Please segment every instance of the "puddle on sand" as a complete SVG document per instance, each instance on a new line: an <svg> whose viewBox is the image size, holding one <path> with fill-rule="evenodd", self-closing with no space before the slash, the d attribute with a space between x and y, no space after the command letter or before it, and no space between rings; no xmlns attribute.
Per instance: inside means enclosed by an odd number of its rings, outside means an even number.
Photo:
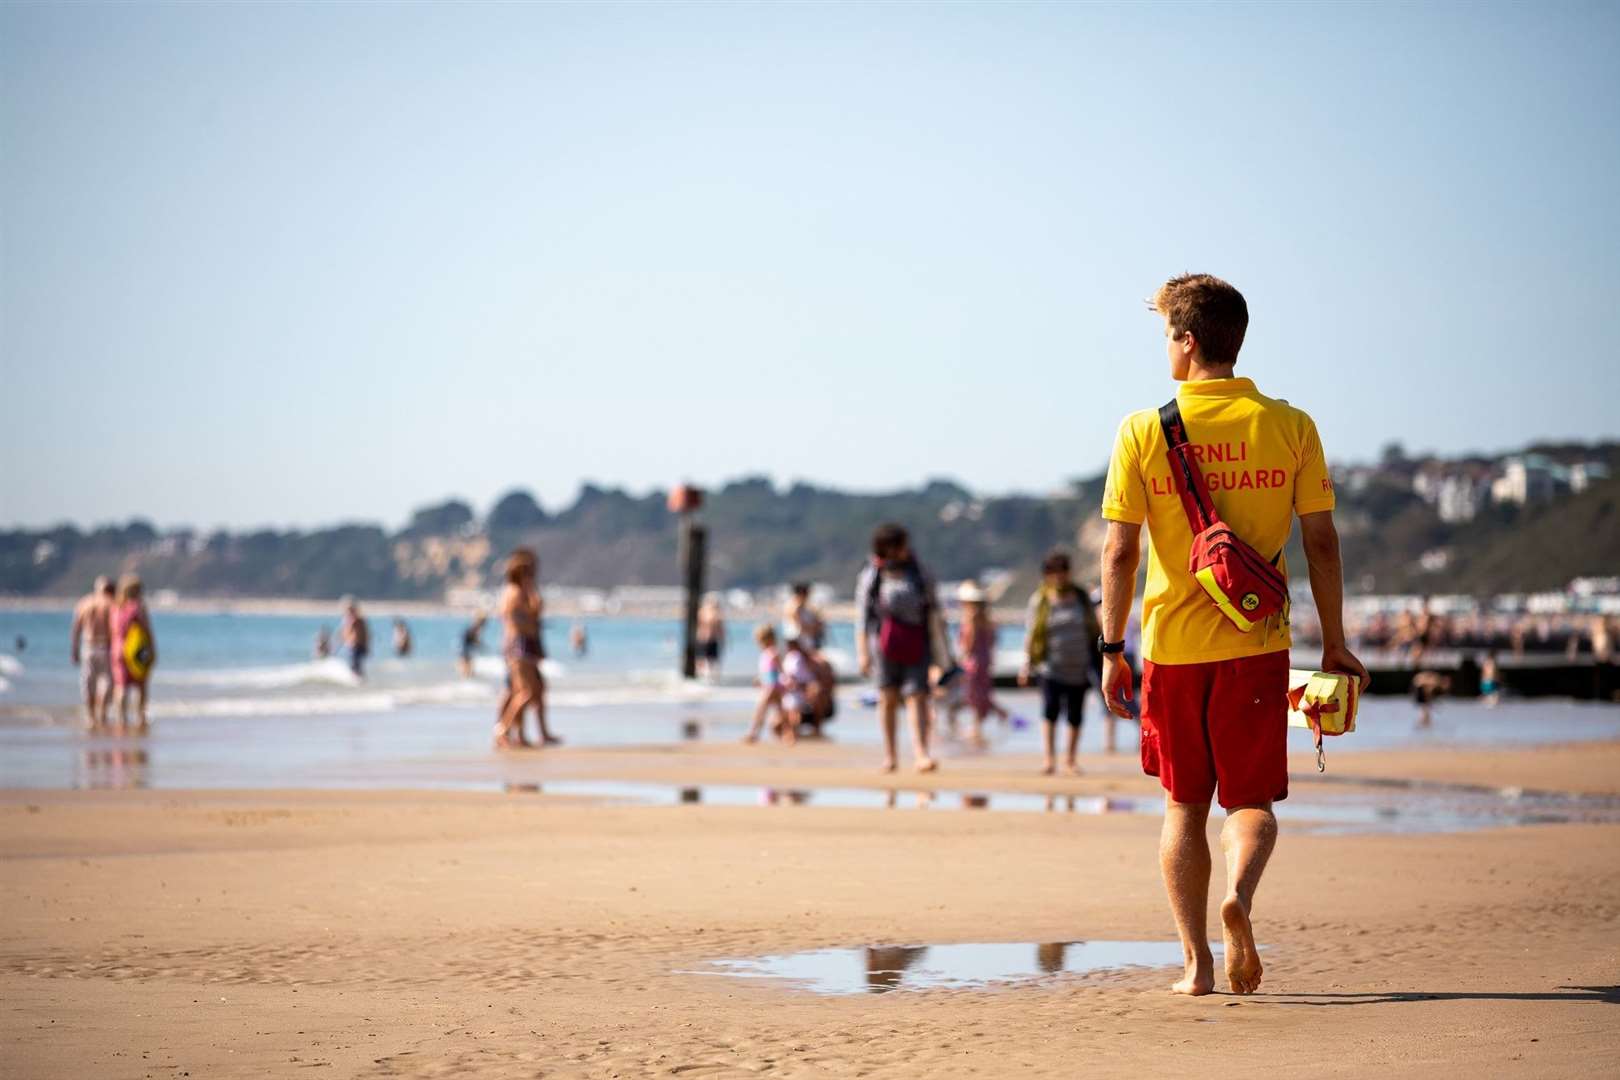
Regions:
<svg viewBox="0 0 1620 1080"><path fill-rule="evenodd" d="M835 995L940 989L972 989L1030 981L1064 973L1090 973L1136 967L1176 967L1182 963L1181 947L1177 942L1104 940L1098 941L1042 943L975 943L914 946L870 946L862 948L833 948L753 958L710 961L714 970L681 973L740 978L781 980L813 993Z"/></svg>
<svg viewBox="0 0 1620 1080"><path fill-rule="evenodd" d="M506 791L590 797L645 805L788 806L1065 813L1096 816L1116 814L1162 816L1163 802L1153 797L1077 796L1019 792L911 791L877 788L784 788L721 784L698 786L605 779L507 783ZM1499 827L1580 822L1620 822L1620 800L1546 793L1381 791L1369 794L1319 797L1316 801L1292 799L1276 804L1277 817L1287 826L1322 835L1452 833Z"/></svg>

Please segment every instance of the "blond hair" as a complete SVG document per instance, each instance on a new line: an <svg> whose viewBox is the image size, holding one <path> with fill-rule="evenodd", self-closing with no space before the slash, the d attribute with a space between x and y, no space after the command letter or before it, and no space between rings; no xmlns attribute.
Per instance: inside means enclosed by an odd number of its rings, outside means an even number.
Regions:
<svg viewBox="0 0 1620 1080"><path fill-rule="evenodd" d="M132 600L139 601L142 597L142 581L138 575L131 573L123 576L119 579L117 590L117 602L122 603Z"/></svg>

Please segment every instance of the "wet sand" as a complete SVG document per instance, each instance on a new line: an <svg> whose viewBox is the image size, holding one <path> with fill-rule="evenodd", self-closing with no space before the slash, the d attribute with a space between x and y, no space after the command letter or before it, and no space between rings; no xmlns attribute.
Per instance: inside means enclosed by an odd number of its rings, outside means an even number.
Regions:
<svg viewBox="0 0 1620 1080"><path fill-rule="evenodd" d="M0 1073L25 1077L298 1075L383 1076L1153 1076L1172 1069L1313 1076L1595 1076L1620 1072L1620 825L1546 825L1420 836L1318 836L1287 825L1255 911L1268 974L1259 996L1183 999L1165 993L1171 971L1133 968L1000 987L827 997L770 982L697 975L710 961L841 945L1173 939L1154 860L1157 821L1133 815L923 814L823 807L601 806L544 793L548 776L634 776L671 783L728 779L762 786L873 785L868 748L701 745L539 753L523 764L543 793L272 791L1 792ZM1620 793L1620 743L1569 748L1336 755L1329 774ZM1123 758L1086 757L1087 777L1054 781L1032 776L1032 758L957 758L940 777L899 776L907 788L967 784L995 790L1152 793Z"/></svg>

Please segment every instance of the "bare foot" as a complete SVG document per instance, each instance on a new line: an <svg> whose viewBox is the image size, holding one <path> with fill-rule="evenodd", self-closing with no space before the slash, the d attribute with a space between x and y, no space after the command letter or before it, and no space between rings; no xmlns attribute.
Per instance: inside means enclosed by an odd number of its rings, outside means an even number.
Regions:
<svg viewBox="0 0 1620 1080"><path fill-rule="evenodd" d="M897 768L897 762L892 758L885 758L880 768L880 772L886 774L890 774L895 772Z"/></svg>
<svg viewBox="0 0 1620 1080"><path fill-rule="evenodd" d="M549 734L543 736L541 745L548 746L561 745L563 742L562 738Z"/></svg>
<svg viewBox="0 0 1620 1080"><path fill-rule="evenodd" d="M916 763L916 771L920 773L932 773L938 769L938 764L934 759L926 757L918 759Z"/></svg>
<svg viewBox="0 0 1620 1080"><path fill-rule="evenodd" d="M1081 771L1077 764L1074 760L1069 760L1064 763L1063 770L1064 774L1070 776L1077 776L1081 775Z"/></svg>
<svg viewBox="0 0 1620 1080"><path fill-rule="evenodd" d="M1045 758L1041 770L1041 775L1053 775L1055 771L1055 762L1050 758Z"/></svg>
<svg viewBox="0 0 1620 1080"><path fill-rule="evenodd" d="M1246 905L1237 895L1231 895L1223 901L1220 910L1223 926L1225 946L1224 964L1231 992L1235 994L1251 994L1260 986L1263 970L1258 954Z"/></svg>
<svg viewBox="0 0 1620 1080"><path fill-rule="evenodd" d="M1172 984L1170 989L1173 993L1191 996L1201 996L1211 994L1214 984L1212 955L1206 948L1201 954L1187 964L1183 978Z"/></svg>

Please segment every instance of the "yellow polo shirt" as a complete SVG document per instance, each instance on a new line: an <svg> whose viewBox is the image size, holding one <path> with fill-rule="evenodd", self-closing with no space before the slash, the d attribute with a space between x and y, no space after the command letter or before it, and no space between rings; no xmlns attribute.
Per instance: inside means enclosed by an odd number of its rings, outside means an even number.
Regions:
<svg viewBox="0 0 1620 1080"><path fill-rule="evenodd" d="M1314 421L1303 411L1259 393L1250 379L1234 378L1181 383L1176 395L1193 453L1205 477L1219 516L1241 537L1268 558L1281 551L1291 532L1294 515L1333 510L1336 498ZM1219 612L1187 568L1193 533L1174 484L1157 408L1131 413L1120 426L1109 468L1102 513L1109 520L1148 526L1149 558L1142 618L1143 658L1161 665L1218 661L1288 649L1291 643L1288 628L1278 618L1244 633Z"/></svg>

